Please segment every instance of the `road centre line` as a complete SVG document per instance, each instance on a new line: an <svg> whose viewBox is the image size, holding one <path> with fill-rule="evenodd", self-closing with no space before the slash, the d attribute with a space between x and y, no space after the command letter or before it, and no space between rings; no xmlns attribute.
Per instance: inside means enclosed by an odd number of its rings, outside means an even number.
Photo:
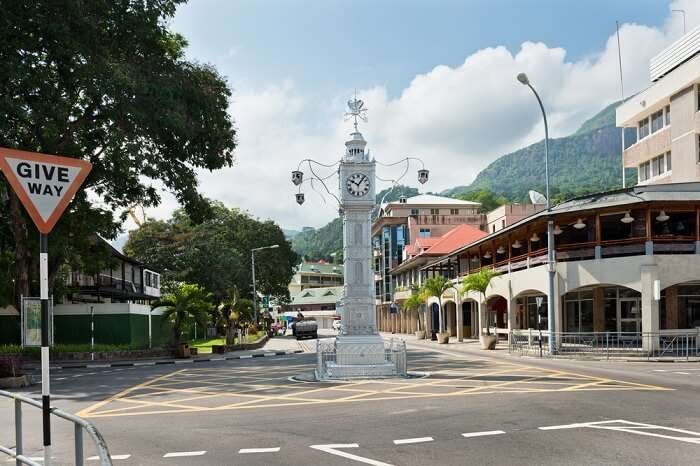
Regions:
<svg viewBox="0 0 700 466"><path fill-rule="evenodd" d="M270 448L255 448L241 449L237 452L240 454L263 453L269 453L278 452L280 451L280 447L274 447Z"/></svg>
<svg viewBox="0 0 700 466"><path fill-rule="evenodd" d="M415 438L401 439L395 440L392 442L396 445L412 444L419 443L431 442L434 441L433 437L421 437L419 438Z"/></svg>
<svg viewBox="0 0 700 466"><path fill-rule="evenodd" d="M466 438L480 437L485 436L489 436L496 435L505 434L505 431L499 430L495 430L493 431L486 431L478 432L462 433L461 435Z"/></svg>
<svg viewBox="0 0 700 466"><path fill-rule="evenodd" d="M173 452L167 453L162 457L164 458L177 457L182 457L201 456L207 453L205 452L207 451L190 451L186 452Z"/></svg>

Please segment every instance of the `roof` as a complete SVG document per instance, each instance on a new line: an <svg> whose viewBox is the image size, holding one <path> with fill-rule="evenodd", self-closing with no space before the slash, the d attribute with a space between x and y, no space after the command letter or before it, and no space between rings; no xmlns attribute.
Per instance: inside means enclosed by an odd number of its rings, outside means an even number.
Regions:
<svg viewBox="0 0 700 466"><path fill-rule="evenodd" d="M582 213L600 208L620 207L621 211L632 205L649 202L700 202L700 182L692 182L690 183L675 183L652 185L644 185L576 197L552 207L550 211L543 210L533 214L494 233L489 234L469 244L454 250L447 254L451 255L459 253L470 247L486 242L503 235L528 223L538 220L543 220L555 215ZM444 258L431 262L428 266L441 262Z"/></svg>
<svg viewBox="0 0 700 466"><path fill-rule="evenodd" d="M430 257L442 256L462 247L472 243L486 236L486 233L472 226L465 224L457 226L441 237L423 238L418 238L415 243L411 247L414 252L422 247L426 243L430 243L428 248L409 259L393 270L400 271L407 269L409 265L418 266L425 263L425 258Z"/></svg>
<svg viewBox="0 0 700 466"><path fill-rule="evenodd" d="M480 202L466 201L454 198L430 194L421 194L416 196L406 198L406 202L393 201L393 202L383 204L382 208L386 209L387 207L402 206L440 205L459 206L480 206Z"/></svg>
<svg viewBox="0 0 700 466"><path fill-rule="evenodd" d="M322 304L335 303L342 298L344 291L344 286L338 286L336 287L314 288L306 289L293 296L291 301L291 305L314 304Z"/></svg>
<svg viewBox="0 0 700 466"><path fill-rule="evenodd" d="M338 275L343 275L343 269L342 265L338 264L333 264L318 262L303 262L296 267L296 272L301 273L331 274Z"/></svg>

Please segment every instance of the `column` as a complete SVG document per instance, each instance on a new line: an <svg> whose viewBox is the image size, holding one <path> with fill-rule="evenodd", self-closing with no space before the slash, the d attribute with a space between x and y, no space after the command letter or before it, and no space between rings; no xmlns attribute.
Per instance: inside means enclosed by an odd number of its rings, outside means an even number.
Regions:
<svg viewBox="0 0 700 466"><path fill-rule="evenodd" d="M485 321L484 316L485 303L483 303L479 300L477 303L478 323L478 327L477 331L476 336L479 337L482 335L483 330Z"/></svg>
<svg viewBox="0 0 700 466"><path fill-rule="evenodd" d="M593 290L593 332L605 332L605 314L604 291L604 287L598 287Z"/></svg>
<svg viewBox="0 0 700 466"><path fill-rule="evenodd" d="M456 306L456 310L457 332L457 338L458 342L462 342L464 337L463 332L463 325L464 327L463 319L463 315L462 302L460 301Z"/></svg>
<svg viewBox="0 0 700 466"><path fill-rule="evenodd" d="M658 266L655 264L641 266L641 285L642 290L641 297L642 329L642 344L645 351L652 352L658 348L659 344L658 332L659 330L659 302L654 299L653 292L653 283L658 277Z"/></svg>

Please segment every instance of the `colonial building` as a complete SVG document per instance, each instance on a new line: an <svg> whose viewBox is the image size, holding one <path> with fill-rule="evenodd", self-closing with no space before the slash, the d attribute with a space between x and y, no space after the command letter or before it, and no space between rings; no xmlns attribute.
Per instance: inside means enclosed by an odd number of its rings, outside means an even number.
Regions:
<svg viewBox="0 0 700 466"><path fill-rule="evenodd" d="M297 312L301 312L305 318L314 318L318 322L319 328L326 329L331 329L333 321L337 317L336 308L336 303L343 297L343 286L333 286L335 287L313 288L305 289L292 296L291 303L283 306L284 316L289 317L295 317Z"/></svg>
<svg viewBox="0 0 700 466"><path fill-rule="evenodd" d="M700 182L641 186L576 198L553 207L550 212L543 211L471 243L435 260L420 269L424 277L442 273L459 283L462 277L486 267L501 273L493 280L484 304L478 295L451 290L443 295L445 319L451 334L459 338L479 335L488 326L505 335L525 329L547 328L547 251L546 236L547 220L554 221L555 245L555 327L559 345L568 333L597 333L632 346L637 345L645 351L658 351L665 336L688 332L696 336L700 325ZM430 302L429 326L436 320L437 304ZM472 327L471 335L464 335L464 327Z"/></svg>
<svg viewBox="0 0 700 466"><path fill-rule="evenodd" d="M308 262L304 261L297 266L294 274L288 288L291 296L296 295L301 291L311 288L341 286L343 283L343 270L342 265L332 264L324 262Z"/></svg>

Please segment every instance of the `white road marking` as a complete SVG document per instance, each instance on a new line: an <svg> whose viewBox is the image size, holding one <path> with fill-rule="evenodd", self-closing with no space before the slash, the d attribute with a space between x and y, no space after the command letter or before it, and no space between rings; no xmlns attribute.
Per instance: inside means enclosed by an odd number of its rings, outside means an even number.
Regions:
<svg viewBox="0 0 700 466"><path fill-rule="evenodd" d="M589 428L605 430L610 430L660 438L679 441L687 443L700 444L700 432L655 425L622 420L613 420L609 421L603 421L573 424L554 426L539 427L540 430L552 430L578 428ZM659 430L674 433L684 434L683 436L667 435L645 431L645 429Z"/></svg>
<svg viewBox="0 0 700 466"><path fill-rule="evenodd" d="M280 451L280 447L276 447L272 448L255 448L241 449L237 452L240 454L259 453L267 453L278 452Z"/></svg>
<svg viewBox="0 0 700 466"><path fill-rule="evenodd" d="M225 358L211 358L211 361L220 361L225 360Z"/></svg>
<svg viewBox="0 0 700 466"><path fill-rule="evenodd" d="M174 452L166 453L162 458L180 457L201 456L207 453L205 452L207 451L191 451L187 452Z"/></svg>
<svg viewBox="0 0 700 466"><path fill-rule="evenodd" d="M434 441L433 437L422 437L420 438L415 438L401 439L395 440L392 442L396 445L410 444L419 443L430 442Z"/></svg>
<svg viewBox="0 0 700 466"><path fill-rule="evenodd" d="M54 379L57 381L62 380L66 380L66 377L62 377Z"/></svg>
<svg viewBox="0 0 700 466"><path fill-rule="evenodd" d="M685 375L690 375L690 373L688 372L682 372L678 371L680 372L673 372L674 374Z"/></svg>
<svg viewBox="0 0 700 466"><path fill-rule="evenodd" d="M666 372L666 370L662 369L656 369L651 371L655 372Z"/></svg>
<svg viewBox="0 0 700 466"><path fill-rule="evenodd" d="M251 355L243 355L238 358L240 359L248 359L254 357Z"/></svg>
<svg viewBox="0 0 700 466"><path fill-rule="evenodd" d="M114 460L125 460L131 457L131 455L129 454L124 454L120 455L110 455L111 459ZM98 461L100 460L99 456L92 456L87 458L88 461Z"/></svg>
<svg viewBox="0 0 700 466"><path fill-rule="evenodd" d="M461 435L466 438L471 438L476 437L487 436L505 434L505 432L501 430L497 430L493 431L474 432L468 433L462 433Z"/></svg>
<svg viewBox="0 0 700 466"><path fill-rule="evenodd" d="M348 459L375 466L392 466L390 464L348 453L343 451L339 451L338 449L353 448L358 448L359 444L329 444L325 445L311 445L310 448Z"/></svg>

